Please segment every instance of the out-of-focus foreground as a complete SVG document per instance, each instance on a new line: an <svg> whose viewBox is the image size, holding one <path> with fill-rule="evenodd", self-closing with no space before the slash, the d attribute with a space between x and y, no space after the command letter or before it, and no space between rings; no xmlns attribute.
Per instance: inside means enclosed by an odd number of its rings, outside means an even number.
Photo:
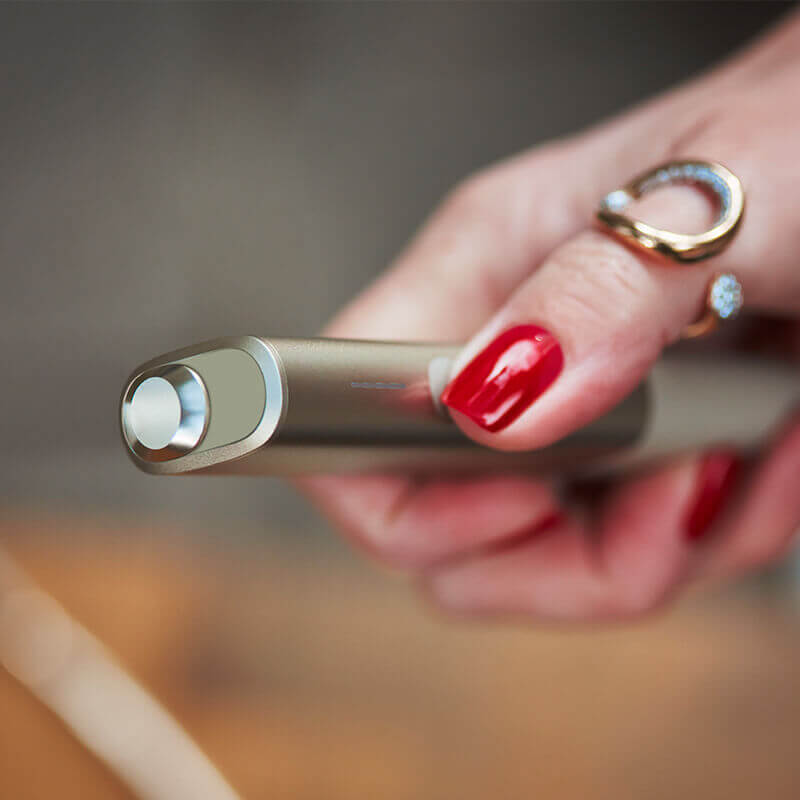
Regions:
<svg viewBox="0 0 800 800"><path fill-rule="evenodd" d="M566 799L795 798L800 786L800 769L794 751L800 724L800 642L795 614L771 592L727 593L694 599L664 618L638 626L579 634L456 624L431 615L402 581L351 561L326 563L275 547L226 548L165 545L163 529L120 529L119 525L45 520L35 524L6 519L16 559L69 610L104 640L177 716L244 798L412 800L418 798L540 797ZM8 675L0 671L0 769L3 796L14 800L120 798L132 796Z"/></svg>

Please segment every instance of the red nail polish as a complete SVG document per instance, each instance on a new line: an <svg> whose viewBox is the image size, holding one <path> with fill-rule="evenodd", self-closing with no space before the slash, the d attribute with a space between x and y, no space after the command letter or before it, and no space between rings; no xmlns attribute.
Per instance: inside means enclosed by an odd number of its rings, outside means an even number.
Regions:
<svg viewBox="0 0 800 800"><path fill-rule="evenodd" d="M686 537L691 541L696 541L702 538L710 528L722 509L736 482L740 470L741 462L738 456L729 452L720 451L706 455L700 466L694 498L691 503L685 522Z"/></svg>
<svg viewBox="0 0 800 800"><path fill-rule="evenodd" d="M486 430L496 432L505 428L521 415L554 381L561 371L564 359L560 344L546 329L533 325L520 325L506 331L495 339L460 371L446 388L441 399L448 407L464 414Z"/></svg>
<svg viewBox="0 0 800 800"><path fill-rule="evenodd" d="M533 532L539 534L551 531L556 528L567 522L568 518L567 514L561 510L557 510L547 515L534 526Z"/></svg>

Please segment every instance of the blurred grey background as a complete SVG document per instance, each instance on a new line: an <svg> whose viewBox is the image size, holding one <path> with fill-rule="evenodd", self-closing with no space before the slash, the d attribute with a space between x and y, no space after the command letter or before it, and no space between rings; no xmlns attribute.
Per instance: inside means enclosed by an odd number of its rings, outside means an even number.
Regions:
<svg viewBox="0 0 800 800"><path fill-rule="evenodd" d="M229 334L313 335L333 312L382 269L451 184L482 165L538 142L575 130L696 73L748 40L787 9L787 3L587 3L396 4L0 5L0 333L2 364L0 495L5 508L161 514L204 522L204 529L224 534L230 520L320 533L322 525L288 487L274 479L153 479L136 471L125 457L116 428L118 393L128 372L140 361L198 340Z"/></svg>

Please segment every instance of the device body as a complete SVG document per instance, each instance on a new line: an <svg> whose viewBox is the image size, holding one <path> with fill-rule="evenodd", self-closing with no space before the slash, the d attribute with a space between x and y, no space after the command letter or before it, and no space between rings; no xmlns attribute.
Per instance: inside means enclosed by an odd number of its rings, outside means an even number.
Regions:
<svg viewBox="0 0 800 800"><path fill-rule="evenodd" d="M800 399L800 375L787 365L736 360L664 358L645 382L607 414L549 447L527 452L505 453L476 445L458 429L438 402L459 348L449 345L326 339L268 339L247 336L214 340L164 355L138 367L127 383L121 402L121 428L128 452L138 467L153 474L207 473L290 475L294 474L399 471L448 473L481 470L524 470L578 474L623 467L676 452L724 444L746 449L756 447Z"/></svg>

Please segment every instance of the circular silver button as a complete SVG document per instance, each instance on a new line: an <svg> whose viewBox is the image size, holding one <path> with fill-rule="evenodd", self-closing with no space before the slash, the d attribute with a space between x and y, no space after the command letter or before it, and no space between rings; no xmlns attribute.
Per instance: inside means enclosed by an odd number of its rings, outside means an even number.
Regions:
<svg viewBox="0 0 800 800"><path fill-rule="evenodd" d="M152 377L144 380L134 392L131 398L129 413L130 428L137 440L149 449L161 449L167 446L176 434L180 425L181 409L180 399L177 392L168 380L158 377Z"/></svg>
<svg viewBox="0 0 800 800"><path fill-rule="evenodd" d="M208 426L209 406L207 391L199 375L193 370L183 365L169 365L139 375L130 384L125 393L122 406L122 427L124 436L129 447L142 458L149 461L163 461L176 458L189 452L201 442Z"/></svg>

